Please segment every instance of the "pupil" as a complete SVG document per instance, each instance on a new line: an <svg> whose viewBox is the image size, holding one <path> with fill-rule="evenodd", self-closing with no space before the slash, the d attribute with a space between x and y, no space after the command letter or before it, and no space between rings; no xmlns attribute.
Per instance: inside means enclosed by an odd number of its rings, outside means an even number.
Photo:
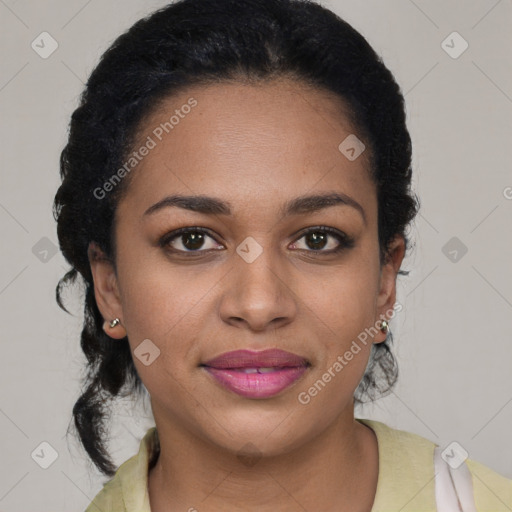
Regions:
<svg viewBox="0 0 512 512"><path fill-rule="evenodd" d="M199 249L203 243L203 236L205 236L201 233L191 233L183 235L184 244L183 242L183 244L186 248L191 250L195 249ZM189 242L191 239L191 243Z"/></svg>
<svg viewBox="0 0 512 512"><path fill-rule="evenodd" d="M322 248L325 246L326 237L325 233L311 233L307 236L308 244L310 240L311 242L312 240L314 250L315 249ZM314 244L317 244L321 243L321 248Z"/></svg>

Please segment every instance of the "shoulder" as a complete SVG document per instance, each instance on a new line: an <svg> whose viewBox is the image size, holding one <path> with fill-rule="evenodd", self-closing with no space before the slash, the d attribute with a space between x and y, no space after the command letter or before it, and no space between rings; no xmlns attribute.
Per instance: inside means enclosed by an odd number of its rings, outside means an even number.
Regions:
<svg viewBox="0 0 512 512"><path fill-rule="evenodd" d="M378 441L379 471L376 493L372 512L388 512L392 510L400 510L404 512L430 512L436 509L435 500L434 471L434 455L435 443L414 433L392 428L382 422L356 418L359 422L364 424L374 431Z"/></svg>
<svg viewBox="0 0 512 512"><path fill-rule="evenodd" d="M367 425L374 430L379 440L388 444L403 446L405 448L418 447L430 450L431 448L433 450L436 445L435 443L417 434L410 432L393 428L382 422L374 420L357 418L358 421Z"/></svg>
<svg viewBox="0 0 512 512"><path fill-rule="evenodd" d="M473 487L476 505L478 511L500 511L507 512L512 510L512 479L509 479L477 461L467 458L466 463L472 476Z"/></svg>
<svg viewBox="0 0 512 512"><path fill-rule="evenodd" d="M397 464L405 470L416 468L426 467L428 471L433 470L433 460L434 450L437 445L428 439L414 433L393 428L381 422L375 420L361 419L356 420L371 428L375 433L378 441L379 457L388 464Z"/></svg>
<svg viewBox="0 0 512 512"><path fill-rule="evenodd" d="M139 452L119 466L113 478L105 483L103 487L88 507L85 512L150 512L147 489L149 466L150 461L158 447L158 439L156 428L151 427L140 442Z"/></svg>
<svg viewBox="0 0 512 512"><path fill-rule="evenodd" d="M123 504L122 491L117 472L115 476L104 484L102 489L98 493L88 507L85 512L112 512L117 511L122 512L126 510Z"/></svg>
<svg viewBox="0 0 512 512"><path fill-rule="evenodd" d="M422 491L412 500L417 502L416 509L422 510L423 502L430 504L435 497L434 450L437 444L417 434L393 428L379 421L363 419L356 419L371 428L375 432L379 445L379 457L380 461L378 491L387 504L388 495L392 495L395 500L406 499L408 494L412 494L415 488ZM471 475L476 508L478 512L510 512L512 508L512 480L503 476L481 463L471 459L466 459L466 464ZM404 495L395 488L401 485L406 490ZM410 504L403 510L410 510ZM397 505L400 501L396 501L393 506Z"/></svg>

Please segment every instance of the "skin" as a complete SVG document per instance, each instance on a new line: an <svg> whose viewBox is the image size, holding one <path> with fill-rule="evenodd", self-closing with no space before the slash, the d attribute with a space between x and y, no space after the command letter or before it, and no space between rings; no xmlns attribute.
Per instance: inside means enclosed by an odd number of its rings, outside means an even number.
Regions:
<svg viewBox="0 0 512 512"><path fill-rule="evenodd" d="M105 331L113 338L128 337L132 351L146 338L159 348L161 354L147 367L134 357L138 373L148 390L161 444L161 455L148 477L152 512L184 511L194 507L201 512L224 510L265 511L370 511L374 500L378 474L377 440L372 430L354 420L354 392L363 375L373 344L386 340L381 331L305 406L298 402L298 393L308 390L349 347L357 335L391 312L396 299L396 277L404 255L404 238L396 236L385 264L379 262L376 187L368 175L368 150L351 162L337 149L340 142L355 131L340 100L327 93L284 78L263 84L228 83L196 86L168 99L145 120L140 132L141 142L192 96L199 103L149 153L136 168L116 212L117 268L101 257L101 250L92 242L89 253L98 307L106 320L121 318L121 325ZM247 399L222 388L198 365L225 352L244 348L256 351L276 347L306 357L312 364L300 380L276 396L266 399ZM198 213L174 206L144 216L144 211L165 197L174 193L210 195L230 203L232 215ZM363 207L365 219L356 208L339 204L313 212L285 217L278 211L285 202L307 193L345 193ZM178 228L199 226L212 230L193 255L173 252L188 250L180 235L166 249L159 246L158 239ZM300 231L313 226L330 226L354 238L354 246L335 254L325 253L340 243L329 234L324 246L316 246ZM256 260L248 264L235 250L250 235L264 250ZM251 465L237 456L249 442L259 455Z"/></svg>

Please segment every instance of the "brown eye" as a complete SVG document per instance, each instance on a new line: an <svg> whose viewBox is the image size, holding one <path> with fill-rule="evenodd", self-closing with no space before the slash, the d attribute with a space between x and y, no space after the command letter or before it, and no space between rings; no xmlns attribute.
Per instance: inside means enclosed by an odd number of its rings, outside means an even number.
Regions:
<svg viewBox="0 0 512 512"><path fill-rule="evenodd" d="M304 245L307 247L300 247L298 241L293 244L295 249L304 250L321 253L335 253L354 246L354 240L344 233L333 228L320 226L318 227L311 228L302 234L302 235L298 240L304 239Z"/></svg>
<svg viewBox="0 0 512 512"><path fill-rule="evenodd" d="M159 241L159 245L169 251L183 254L192 253L201 254L212 250L225 249L222 245L217 243L214 237L205 228L195 227L188 227L171 232L167 234ZM354 246L354 240L343 232L333 228L321 226L311 228L304 232L300 238L293 244L292 248L320 254L329 254L336 253ZM303 238L304 242L300 243Z"/></svg>
<svg viewBox="0 0 512 512"><path fill-rule="evenodd" d="M315 250L322 249L328 244L328 239L330 235L322 232L312 232L305 235L306 245L307 243L308 247Z"/></svg>
<svg viewBox="0 0 512 512"><path fill-rule="evenodd" d="M179 252L183 253L192 252L205 252L209 250L223 248L223 246L219 247L213 237L203 228L183 228L167 234L159 242L160 246L167 248L174 252Z"/></svg>
<svg viewBox="0 0 512 512"><path fill-rule="evenodd" d="M183 246L190 250L195 250L200 249L204 242L205 235L203 233L193 232L188 232L190 233L185 233L181 235L181 239Z"/></svg>

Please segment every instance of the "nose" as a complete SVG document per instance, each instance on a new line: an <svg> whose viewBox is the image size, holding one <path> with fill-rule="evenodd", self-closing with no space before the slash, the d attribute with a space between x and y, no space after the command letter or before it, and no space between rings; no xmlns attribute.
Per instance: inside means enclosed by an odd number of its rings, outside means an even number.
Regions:
<svg viewBox="0 0 512 512"><path fill-rule="evenodd" d="M248 329L252 331L259 332L284 326L293 321L297 312L297 300L290 281L291 271L285 269L286 265L268 250L264 250L255 261L248 262L238 255L234 254L234 267L229 273L224 281L225 290L222 296L220 307L220 314L223 321L231 325Z"/></svg>

